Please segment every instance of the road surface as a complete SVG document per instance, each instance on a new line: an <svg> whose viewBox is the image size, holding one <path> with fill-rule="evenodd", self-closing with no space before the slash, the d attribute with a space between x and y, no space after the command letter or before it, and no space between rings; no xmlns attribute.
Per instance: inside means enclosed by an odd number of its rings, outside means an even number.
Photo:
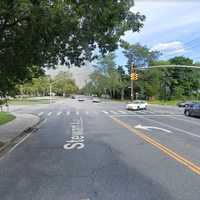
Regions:
<svg viewBox="0 0 200 200"><path fill-rule="evenodd" d="M200 200L200 119L196 118L188 118L183 115L183 109L173 107L151 106L145 111L126 111L124 103L110 102L102 102L98 104L92 103L90 99L84 102L79 102L75 99L66 99L45 107L27 108L22 108L16 111L20 113L26 112L39 115L43 120L37 130L26 137L23 141L16 145L0 159L0 199L5 200Z"/></svg>

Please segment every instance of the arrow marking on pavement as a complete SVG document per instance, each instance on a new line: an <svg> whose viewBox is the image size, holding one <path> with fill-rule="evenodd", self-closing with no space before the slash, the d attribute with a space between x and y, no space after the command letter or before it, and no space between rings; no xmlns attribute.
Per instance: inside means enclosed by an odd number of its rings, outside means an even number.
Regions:
<svg viewBox="0 0 200 200"><path fill-rule="evenodd" d="M153 129L160 130L167 133L171 133L171 131L163 128L158 127L148 126L136 125L135 128L140 129L146 130Z"/></svg>

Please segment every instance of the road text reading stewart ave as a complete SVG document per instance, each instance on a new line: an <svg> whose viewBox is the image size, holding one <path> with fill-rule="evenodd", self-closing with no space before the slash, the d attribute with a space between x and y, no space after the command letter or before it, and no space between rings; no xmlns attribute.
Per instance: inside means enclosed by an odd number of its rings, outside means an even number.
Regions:
<svg viewBox="0 0 200 200"><path fill-rule="evenodd" d="M64 144L64 149L69 150L76 149L80 149L84 148L85 145L84 144L83 127L83 122L81 118L79 119L74 120L71 124L71 129L72 133L71 140L67 140L65 146Z"/></svg>

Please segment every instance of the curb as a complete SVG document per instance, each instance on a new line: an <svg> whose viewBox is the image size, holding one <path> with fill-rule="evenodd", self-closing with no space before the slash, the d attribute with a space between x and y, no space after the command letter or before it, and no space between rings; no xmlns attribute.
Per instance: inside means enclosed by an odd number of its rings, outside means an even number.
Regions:
<svg viewBox="0 0 200 200"><path fill-rule="evenodd" d="M3 156L4 152L5 153L11 148L15 145L27 135L32 132L32 133L37 130L37 126L43 121L40 116L34 115L37 116L39 119L39 121L34 125L30 127L29 127L20 133L15 137L9 141L10 142L4 143L5 144L1 147L0 148L0 157Z"/></svg>

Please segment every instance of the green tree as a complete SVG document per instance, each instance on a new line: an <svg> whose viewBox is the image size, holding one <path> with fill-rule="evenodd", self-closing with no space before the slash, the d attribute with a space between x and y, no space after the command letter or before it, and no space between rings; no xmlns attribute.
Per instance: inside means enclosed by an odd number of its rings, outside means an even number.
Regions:
<svg viewBox="0 0 200 200"><path fill-rule="evenodd" d="M59 63L68 65L73 64L79 66L84 63L84 60L91 60L97 57L93 52L97 47L102 54L116 50L119 39L128 29L134 32L139 31L143 24L145 17L139 13L133 13L129 10L134 4L133 0L118 1L108 0L104 1L100 0L92 1L79 1L57 0L53 1L45 0L1 0L0 3L0 66L0 90L4 93L17 83L22 83L26 80L41 74L43 67L53 67Z"/></svg>
<svg viewBox="0 0 200 200"><path fill-rule="evenodd" d="M127 42L122 40L121 42L121 46L124 50L123 49L123 53L127 59L127 63L126 66L130 74L130 72L131 66L134 65L139 68L140 67L145 67L149 65L153 61L158 59L160 55L160 53L156 51L151 51L148 47L140 45L139 43L134 44L130 44Z"/></svg>
<svg viewBox="0 0 200 200"><path fill-rule="evenodd" d="M53 78L51 85L52 83L52 87L53 93L54 91L57 95L61 96L65 95L63 96L69 96L69 95L77 92L78 91L78 87L76 86L75 81L71 78L72 76L70 73L66 72L61 72L57 75L56 75L54 79Z"/></svg>

